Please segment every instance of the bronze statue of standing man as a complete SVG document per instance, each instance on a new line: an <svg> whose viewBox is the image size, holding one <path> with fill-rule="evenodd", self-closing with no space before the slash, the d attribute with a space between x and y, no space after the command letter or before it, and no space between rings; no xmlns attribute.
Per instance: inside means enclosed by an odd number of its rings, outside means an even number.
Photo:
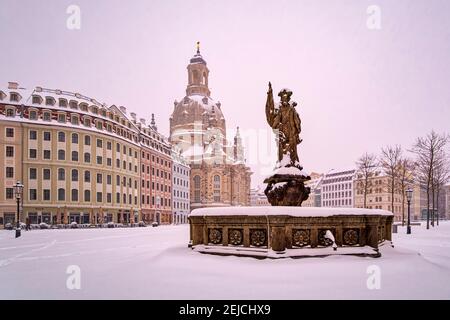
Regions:
<svg viewBox="0 0 450 320"><path fill-rule="evenodd" d="M278 108L275 108L271 83L269 81L269 91L267 92L266 113L267 122L276 133L277 134L278 156L278 166L299 166L299 159L297 151L297 146L302 141L299 137L301 130L301 121L299 116L295 109L297 103L293 101L290 102L292 91L285 89L279 92L278 97L279 95L282 101L278 104Z"/></svg>

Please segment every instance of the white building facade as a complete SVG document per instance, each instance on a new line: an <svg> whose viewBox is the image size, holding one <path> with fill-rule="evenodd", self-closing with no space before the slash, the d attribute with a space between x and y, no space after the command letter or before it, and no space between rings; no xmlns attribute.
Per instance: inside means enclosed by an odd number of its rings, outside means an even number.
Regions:
<svg viewBox="0 0 450 320"><path fill-rule="evenodd" d="M173 221L174 224L180 224L189 223L187 218L190 211L190 167L182 156L179 150L178 151L175 146L172 151L172 161L173 159L172 171L173 183L172 181L173 189L173 196L172 194L173 203L172 207Z"/></svg>
<svg viewBox="0 0 450 320"><path fill-rule="evenodd" d="M354 196L353 191L355 175L356 169L349 169L339 170L333 169L325 175L322 181L321 188L321 203L322 207L345 207L349 208L354 207Z"/></svg>

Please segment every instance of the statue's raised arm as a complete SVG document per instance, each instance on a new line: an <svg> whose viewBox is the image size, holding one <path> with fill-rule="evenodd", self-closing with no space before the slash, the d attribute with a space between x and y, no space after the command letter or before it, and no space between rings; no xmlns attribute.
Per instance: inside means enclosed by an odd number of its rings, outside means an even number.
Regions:
<svg viewBox="0 0 450 320"><path fill-rule="evenodd" d="M266 116L268 124L272 127L273 127L273 124L275 116L275 111L274 104L272 87L270 81L269 83L269 89L267 93L266 108Z"/></svg>

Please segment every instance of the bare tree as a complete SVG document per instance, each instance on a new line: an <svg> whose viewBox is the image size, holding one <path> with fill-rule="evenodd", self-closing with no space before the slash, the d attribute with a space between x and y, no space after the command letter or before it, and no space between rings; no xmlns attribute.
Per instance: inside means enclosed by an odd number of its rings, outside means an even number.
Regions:
<svg viewBox="0 0 450 320"><path fill-rule="evenodd" d="M402 225L406 224L405 223L405 204L406 190L413 185L414 181L414 162L410 159L405 157L400 159L400 164L398 174L399 183L399 187L402 197Z"/></svg>
<svg viewBox="0 0 450 320"><path fill-rule="evenodd" d="M433 187L436 193L436 197L437 215L436 220L438 226L439 224L439 199L440 193L444 186L450 179L450 162L447 154L443 148L437 155L437 163L434 169L433 178ZM434 222L434 216L433 214L432 225ZM434 202L434 196L433 199ZM434 204L433 207L434 209Z"/></svg>
<svg viewBox="0 0 450 320"><path fill-rule="evenodd" d="M381 153L380 164L385 174L388 178L387 186L388 191L391 195L391 210L394 214L394 200L395 194L398 189L398 183L399 169L402 153L401 145L396 145L394 146L389 146L382 148Z"/></svg>
<svg viewBox="0 0 450 320"><path fill-rule="evenodd" d="M370 179L373 175L376 169L377 163L377 159L374 154L370 154L366 153L360 157L356 163L357 167L357 176L359 181L357 186L358 190L363 192L364 198L364 208L367 208L367 195L371 184Z"/></svg>
<svg viewBox="0 0 450 320"><path fill-rule="evenodd" d="M439 152L444 148L448 140L448 135L440 135L433 131L426 136L417 138L417 139L411 151L416 154L416 170L418 181L426 185L427 199L427 229L429 229L430 223L430 195L434 196L433 177L436 165L437 165ZM433 207L434 205L434 198L433 200Z"/></svg>

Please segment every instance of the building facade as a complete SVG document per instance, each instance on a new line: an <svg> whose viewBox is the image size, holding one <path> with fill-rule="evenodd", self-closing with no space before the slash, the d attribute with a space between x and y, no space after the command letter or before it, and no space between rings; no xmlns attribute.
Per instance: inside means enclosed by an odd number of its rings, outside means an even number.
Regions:
<svg viewBox="0 0 450 320"><path fill-rule="evenodd" d="M107 106L80 94L37 87L33 90L21 89L17 83L10 83L7 89L0 90L0 161L4 169L0 174L2 191L0 195L0 227L9 222L15 222L15 199L11 192L12 185L18 180L24 183L23 205L20 220L24 222L28 218L31 224L43 222L61 224L74 222L81 223L104 223L108 222L133 223L143 220L141 208L141 185L147 186L147 179L155 182L162 192L160 196L155 186L151 192L156 198L161 196L161 209L166 211L167 218L161 222L170 223L171 215L171 145L160 136L153 127L144 128L142 124L135 121L135 114L127 114L125 107ZM154 163L150 160L155 170L155 175L141 176L141 160L151 153L160 159ZM150 208L156 209L159 201L155 200L155 206ZM142 151L148 146L149 151Z"/></svg>
<svg viewBox="0 0 450 320"><path fill-rule="evenodd" d="M238 128L233 143L228 142L226 136L226 124L222 109L221 103L212 99L210 90L208 86L209 70L206 62L201 55L199 49L188 65L188 84L186 90L186 96L180 101L174 101L174 110L170 118L170 142L182 151L183 156L191 168L190 185L190 200L192 209L204 207L225 206L245 206L250 204L250 182L251 170L245 165L244 152Z"/></svg>
<svg viewBox="0 0 450 320"><path fill-rule="evenodd" d="M353 193L355 173L357 171L354 169L350 169L338 170L334 169L324 175L321 184L321 207L343 207L349 208L354 207L354 193Z"/></svg>
<svg viewBox="0 0 450 320"><path fill-rule="evenodd" d="M270 204L268 201L267 197L264 192L264 186L259 186L256 188L252 188L250 191L250 206L270 206Z"/></svg>
<svg viewBox="0 0 450 320"><path fill-rule="evenodd" d="M310 174L311 180L307 181L305 184L305 186L310 188L310 193L308 199L302 203L303 208L304 207L321 207L322 203L321 198L322 200L322 183L324 176L323 174L315 173L314 172Z"/></svg>
<svg viewBox="0 0 450 320"><path fill-rule="evenodd" d="M182 224L188 222L188 215L190 212L190 168L186 161L181 154L181 150L178 150L174 147L172 151L172 155L173 163L172 170L173 182L172 180L173 188L173 195L172 193L173 204L172 211L174 224Z"/></svg>

